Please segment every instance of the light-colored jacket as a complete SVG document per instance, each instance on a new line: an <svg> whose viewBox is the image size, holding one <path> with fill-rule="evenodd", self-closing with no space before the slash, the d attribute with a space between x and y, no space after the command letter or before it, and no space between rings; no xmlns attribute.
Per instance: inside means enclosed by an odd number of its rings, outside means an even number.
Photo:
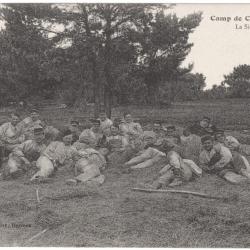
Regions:
<svg viewBox="0 0 250 250"><path fill-rule="evenodd" d="M93 129L86 129L80 134L79 139L79 141L82 142L86 143L92 147L93 147L93 148L97 146L100 140L103 136L104 135L100 133L96 133L91 130Z"/></svg>
<svg viewBox="0 0 250 250"><path fill-rule="evenodd" d="M65 146L65 145L63 142L55 141L52 142L51 142L45 150L44 149L43 155L49 158L50 160L55 161L56 161L62 165L68 160L72 160L73 161L77 160L79 154L75 147L71 146Z"/></svg>
<svg viewBox="0 0 250 250"><path fill-rule="evenodd" d="M124 134L139 135L137 134L142 135L143 133L143 131L140 124L138 123L133 122L129 123L123 122L125 123L120 124L120 129Z"/></svg>
<svg viewBox="0 0 250 250"><path fill-rule="evenodd" d="M182 136L181 139L181 144L183 148L183 158L188 159L190 159L197 163L198 163L199 159L200 151L201 153L202 147L201 140L199 136L192 134L186 137Z"/></svg>
<svg viewBox="0 0 250 250"><path fill-rule="evenodd" d="M107 118L103 121L100 120L100 128L103 134L104 132L105 136L107 133L108 135L110 131L110 127L114 124L113 123L110 119Z"/></svg>
<svg viewBox="0 0 250 250"><path fill-rule="evenodd" d="M22 130L20 126L19 125L15 126L14 126L9 122L7 122L0 126L0 139L3 143L8 144L18 144L23 142L25 138L24 139L24 135L22 135Z"/></svg>
<svg viewBox="0 0 250 250"><path fill-rule="evenodd" d="M111 152L120 151L126 150L124 149L129 145L128 141L126 137L121 135L118 135L114 136L112 135L106 138L108 146L108 148L109 148Z"/></svg>
<svg viewBox="0 0 250 250"><path fill-rule="evenodd" d="M38 158L42 152L46 149L46 145L42 143L43 144L38 144L36 141L32 140L28 140L19 145L13 150L13 154L20 157L24 157L28 159L29 161L32 160L38 160L32 158Z"/></svg>
<svg viewBox="0 0 250 250"><path fill-rule="evenodd" d="M43 123L40 119L39 121L39 119L35 121L32 120L31 117L28 117L26 118L19 123L18 126L20 126L21 129L23 134L24 134L26 139L32 139L33 137L33 129L37 126L45 127L44 121Z"/></svg>
<svg viewBox="0 0 250 250"><path fill-rule="evenodd" d="M217 153L219 153L220 157L220 161L219 159L212 167L215 169L219 170L223 170L226 166L228 164L232 161L232 155L229 149L224 146L220 144L217 144L216 146L215 144L211 151L208 151L204 149L201 151L199 159L200 167L205 170L209 170L209 163L213 156Z"/></svg>

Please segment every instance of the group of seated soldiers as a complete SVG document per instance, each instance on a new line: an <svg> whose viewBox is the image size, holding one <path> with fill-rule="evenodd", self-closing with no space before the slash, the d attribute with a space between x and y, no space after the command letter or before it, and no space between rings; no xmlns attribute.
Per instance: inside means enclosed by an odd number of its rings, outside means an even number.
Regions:
<svg viewBox="0 0 250 250"><path fill-rule="evenodd" d="M137 169L142 169L157 166L162 166L158 176L150 186L157 189L169 186L176 186L202 176L204 172L217 175L232 183L239 183L247 181L250 177L250 167L247 159L248 147L239 143L233 136L225 136L224 131L218 129L213 125L208 117L204 117L200 122L183 130L182 134L178 133L176 127L172 125L164 127L159 120L155 122L152 129L144 131L139 123L133 121L131 114L126 113L122 119L115 118L113 122L107 118L105 111L101 113L99 119L92 119L90 128L81 130L79 121L74 119L62 132L40 120L38 110L31 110L30 116L21 121L18 114L11 114L11 120L0 127L0 132L2 167L2 179L14 179L31 170L35 170L31 175L30 182L40 182L50 180L59 169L65 168L72 172L72 178L66 180L67 184L76 185L80 183L92 183L100 185L105 181L104 171L105 167L113 167L120 168L125 172Z"/></svg>

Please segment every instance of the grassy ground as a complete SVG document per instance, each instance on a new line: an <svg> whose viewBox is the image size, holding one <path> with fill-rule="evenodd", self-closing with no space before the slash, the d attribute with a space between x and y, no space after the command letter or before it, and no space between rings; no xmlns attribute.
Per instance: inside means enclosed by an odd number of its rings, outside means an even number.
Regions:
<svg viewBox="0 0 250 250"><path fill-rule="evenodd" d="M15 181L1 181L0 186L0 246L42 246L115 247L250 247L249 235L250 231L250 197L249 185L233 186L214 176L205 176L180 188L181 189L204 192L214 195L233 197L238 196L238 198L227 201L212 200L175 194L151 194L132 192L130 188L140 186L140 184L149 182L158 175L159 167L153 169L137 170L126 174L122 173L121 169L109 168L104 173L106 177L105 183L100 187L69 187L65 185L65 180L73 175L66 169L60 170L56 175L53 183L36 185L25 185L28 175ZM218 126L226 128L243 142L248 142L250 135L247 130L250 122L248 108L248 100L231 100L226 102L180 103L175 105L169 110L156 110L149 108L132 107L115 109L114 116L118 116L126 110L132 110L132 114L141 120L144 125L149 121L160 118L166 122L185 126L193 120L197 120L202 114L210 115ZM43 229L34 222L35 214L44 209L50 209L67 218L66 222L57 228L50 230L30 243L25 243L28 239ZM73 116L77 116L83 119L89 114L68 109L64 110L44 106L42 110L42 116L55 126L60 127ZM86 197L65 200L49 200L44 197L75 190L86 191ZM37 205L36 191L38 187L42 204ZM11 227L11 223L18 225L29 225L30 227L21 228ZM8 110L4 110L1 117L4 121Z"/></svg>

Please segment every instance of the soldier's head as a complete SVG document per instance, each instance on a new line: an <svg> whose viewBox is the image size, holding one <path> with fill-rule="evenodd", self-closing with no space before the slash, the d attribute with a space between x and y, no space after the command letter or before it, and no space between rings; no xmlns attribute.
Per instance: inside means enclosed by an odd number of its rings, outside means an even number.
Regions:
<svg viewBox="0 0 250 250"><path fill-rule="evenodd" d="M72 144L73 137L72 132L68 129L66 130L62 133L62 139L65 145L68 146Z"/></svg>
<svg viewBox="0 0 250 250"><path fill-rule="evenodd" d="M14 127L15 126L19 123L20 119L20 118L19 114L15 113L12 113L11 116L11 123Z"/></svg>
<svg viewBox="0 0 250 250"><path fill-rule="evenodd" d="M119 134L119 127L114 125L113 124L110 128L110 131L113 136L115 136Z"/></svg>
<svg viewBox="0 0 250 250"><path fill-rule="evenodd" d="M205 116L204 116L200 122L200 126L204 128L210 127L209 126L209 125L211 121L211 119L209 117Z"/></svg>
<svg viewBox="0 0 250 250"><path fill-rule="evenodd" d="M166 139L164 139L159 146L159 150L167 154L169 152L174 149L174 144L170 141Z"/></svg>
<svg viewBox="0 0 250 250"><path fill-rule="evenodd" d="M94 132L98 132L100 129L100 120L95 119L91 119L92 129Z"/></svg>
<svg viewBox="0 0 250 250"><path fill-rule="evenodd" d="M118 126L118 128L121 123L122 119L120 118L115 118L113 124L114 126Z"/></svg>
<svg viewBox="0 0 250 250"><path fill-rule="evenodd" d="M74 132L78 131L80 123L78 122L80 121L78 121L74 119L75 120L71 120L70 123L70 129L73 133Z"/></svg>
<svg viewBox="0 0 250 250"><path fill-rule="evenodd" d="M183 135L187 137L188 136L192 133L191 132L189 128L185 128L183 131Z"/></svg>
<svg viewBox="0 0 250 250"><path fill-rule="evenodd" d="M240 148L240 144L238 140L232 136L227 136L224 141L225 146L229 148L230 150L234 151L238 151Z"/></svg>
<svg viewBox="0 0 250 250"><path fill-rule="evenodd" d="M143 141L145 145L150 146L156 143L156 136L154 132L150 131L144 131L143 136Z"/></svg>
<svg viewBox="0 0 250 250"><path fill-rule="evenodd" d="M154 122L153 127L153 131L158 132L162 129L162 125L161 121L158 120Z"/></svg>
<svg viewBox="0 0 250 250"><path fill-rule="evenodd" d="M40 143L45 139L45 135L44 130L41 126L36 126L38 127L35 127L33 131L34 135L34 139L36 142Z"/></svg>
<svg viewBox="0 0 250 250"><path fill-rule="evenodd" d="M167 135L169 136L173 136L174 135L176 131L176 127L174 125L170 125L168 126L167 127Z"/></svg>
<svg viewBox="0 0 250 250"><path fill-rule="evenodd" d="M215 133L215 139L217 142L224 143L225 139L225 135L223 130L217 130Z"/></svg>
<svg viewBox="0 0 250 250"><path fill-rule="evenodd" d="M101 113L100 111L99 117L101 121L105 121L107 118L107 116L105 112L103 110Z"/></svg>
<svg viewBox="0 0 250 250"><path fill-rule="evenodd" d="M212 136L208 135L204 135L202 138L201 136L201 140L203 148L208 151L212 151L210 150L214 147L213 146L214 141Z"/></svg>
<svg viewBox="0 0 250 250"><path fill-rule="evenodd" d="M125 122L129 123L133 121L132 115L129 113L124 113L124 118Z"/></svg>
<svg viewBox="0 0 250 250"><path fill-rule="evenodd" d="M32 109L30 112L30 116L32 120L33 121L37 121L39 118L39 113L37 109Z"/></svg>

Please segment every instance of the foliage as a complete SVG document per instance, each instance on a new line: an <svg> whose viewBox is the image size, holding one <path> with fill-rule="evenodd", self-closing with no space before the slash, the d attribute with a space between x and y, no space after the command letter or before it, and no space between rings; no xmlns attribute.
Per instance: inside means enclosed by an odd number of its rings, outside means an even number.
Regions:
<svg viewBox="0 0 250 250"><path fill-rule="evenodd" d="M204 83L202 76L190 74L193 65L183 69L181 65L193 45L188 40L189 36L201 22L201 13L194 13L182 18L167 12L173 5L157 4L78 4L5 4L1 9L1 15L6 27L0 32L0 59L1 97L8 96L17 99L24 99L38 93L47 98L55 98L59 95L71 105L77 104L79 99L84 99L79 103L96 102L95 115L100 111L102 104L110 117L112 105L134 103L155 104L160 100L159 93L162 86L169 92L169 96L173 99L178 88L182 88L181 98L187 99L194 95L198 95ZM173 84L178 77L178 87Z"/></svg>
<svg viewBox="0 0 250 250"><path fill-rule="evenodd" d="M234 97L250 97L250 65L243 64L245 65L240 65L236 67L234 67L233 72L229 74L224 76L224 79L223 84L228 86L229 91L231 92L231 96Z"/></svg>
<svg viewBox="0 0 250 250"><path fill-rule="evenodd" d="M230 93L229 89L224 85L223 84L219 85L213 85L211 89L207 90L206 90L202 93L202 97L206 99L223 99L229 97L230 97Z"/></svg>
<svg viewBox="0 0 250 250"><path fill-rule="evenodd" d="M5 97L7 92L9 98L14 99L26 98L28 96L51 88L61 80L54 77L54 75L52 78L43 66L48 59L45 52L50 49L52 45L51 41L43 36L36 27L35 23L37 19L36 16L36 11L41 12L45 5L8 4L3 8L1 8L1 16L3 17L5 24L5 29L0 32L0 62L1 66L0 70L1 80L1 97Z"/></svg>
<svg viewBox="0 0 250 250"><path fill-rule="evenodd" d="M235 98L233 97L241 98L245 98L250 97L250 65L243 64L245 65L239 65L236 67L234 67L233 71L227 75L224 75L224 80L222 81L220 85L213 85L211 89L204 91L203 95L203 98L212 99Z"/></svg>
<svg viewBox="0 0 250 250"><path fill-rule="evenodd" d="M194 73L185 73L185 74L181 76L176 78L174 84L173 82L165 85L165 90L167 85L167 98L171 99L172 101L175 100L182 100L186 101L197 100L201 98L203 91L203 90L206 85L205 80L206 79L203 74L198 73L192 74ZM169 88L170 86L174 86L174 88L172 88L172 92Z"/></svg>
<svg viewBox="0 0 250 250"><path fill-rule="evenodd" d="M158 96L159 87L161 82L169 83L173 82L176 77L189 72L191 67L187 70L185 69L181 69L181 64L185 59L189 52L193 44L188 42L189 34L192 33L199 24L201 20L201 13L195 13L179 19L175 14L166 14L165 10L159 8L155 15L151 12L145 13L141 18L136 30L131 32L130 36L133 41L139 43L139 63L141 67L141 74L148 89L148 102L153 104L157 102L159 95ZM171 91L170 95L173 95L172 90L173 86L169 86Z"/></svg>

